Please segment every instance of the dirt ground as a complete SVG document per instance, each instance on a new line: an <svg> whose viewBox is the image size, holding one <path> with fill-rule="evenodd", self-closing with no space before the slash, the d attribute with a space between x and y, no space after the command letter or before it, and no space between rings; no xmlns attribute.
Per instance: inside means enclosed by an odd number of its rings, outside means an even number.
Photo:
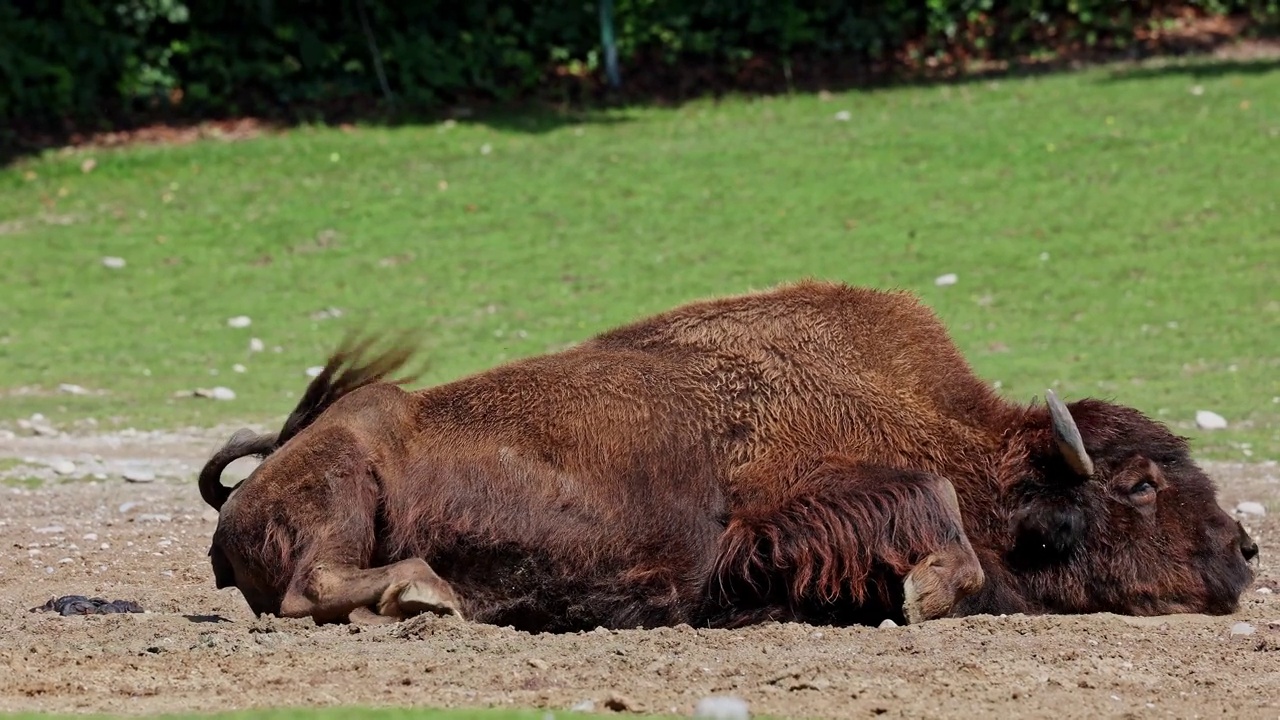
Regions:
<svg viewBox="0 0 1280 720"><path fill-rule="evenodd" d="M215 591L206 553L216 516L200 502L194 478L201 461L228 433L210 432L30 436L0 430L0 543L0 711L87 711L129 714L297 705L533 706L558 712L589 706L600 711L690 714L700 698L732 694L749 701L752 713L798 717L1280 717L1280 574L1271 549L1280 543L1280 469L1274 462L1252 465L1205 464L1220 483L1225 508L1246 500L1263 503L1271 513L1243 518L1263 549L1259 577L1231 617L979 617L884 629L771 625L740 631L673 629L538 636L435 617L371 628L316 627L308 621L255 620L236 590ZM140 602L146 614L66 617L29 609L66 593Z"/></svg>

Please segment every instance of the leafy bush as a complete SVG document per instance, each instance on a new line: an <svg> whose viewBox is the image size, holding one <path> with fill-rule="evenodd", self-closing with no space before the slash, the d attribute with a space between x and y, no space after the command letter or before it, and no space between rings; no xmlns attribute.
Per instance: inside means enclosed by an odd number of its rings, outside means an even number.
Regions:
<svg viewBox="0 0 1280 720"><path fill-rule="evenodd" d="M263 112L364 100L383 94L377 59L387 87L401 103L419 107L436 105L459 96L516 97L552 83L557 76L598 78L601 55L599 13L594 0L545 0L537 4L493 0L396 2L379 0L0 0L0 120L29 124L65 119L106 119L131 113L164 111L192 115ZM868 0L615 0L615 34L625 72L634 75L688 63L732 68L762 57L784 62L793 57L832 58L854 63L913 64L981 57L996 59L1067 47L1124 47L1142 30L1188 7L1203 13L1245 15L1273 28L1280 13L1280 0L1192 0L1177 4L1160 0Z"/></svg>

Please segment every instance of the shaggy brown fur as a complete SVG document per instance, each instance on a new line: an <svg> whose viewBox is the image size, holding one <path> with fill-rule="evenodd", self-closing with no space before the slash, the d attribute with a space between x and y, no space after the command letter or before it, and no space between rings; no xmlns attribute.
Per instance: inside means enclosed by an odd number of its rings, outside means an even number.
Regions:
<svg viewBox="0 0 1280 720"><path fill-rule="evenodd" d="M266 440L241 437L211 459L200 478L203 496L222 511L210 553L219 587L237 585L255 612L340 620L376 611L391 618L429 610L536 631L676 624L731 626L771 619L847 624L1003 612L1230 613L1253 576L1247 563L1258 549L1216 502L1214 485L1190 459L1185 442L1132 408L1086 399L1058 409L1008 404L975 376L934 315L909 295L807 281L767 292L698 302L619 328L560 353L526 359L412 394L378 380L404 363L407 353L363 357L367 347L334 357L255 472L227 498L216 478L234 456L260 451Z"/></svg>

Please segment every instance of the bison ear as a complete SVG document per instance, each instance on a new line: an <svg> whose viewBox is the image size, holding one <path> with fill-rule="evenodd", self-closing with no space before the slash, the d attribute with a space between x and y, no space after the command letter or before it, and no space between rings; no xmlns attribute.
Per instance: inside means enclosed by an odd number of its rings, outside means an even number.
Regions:
<svg viewBox="0 0 1280 720"><path fill-rule="evenodd" d="M1093 462L1086 451L1079 430L1068 409L1050 388L1046 393L1046 399L1050 413L1056 443L1063 458L1076 474L1083 478L1092 477L1094 470Z"/></svg>

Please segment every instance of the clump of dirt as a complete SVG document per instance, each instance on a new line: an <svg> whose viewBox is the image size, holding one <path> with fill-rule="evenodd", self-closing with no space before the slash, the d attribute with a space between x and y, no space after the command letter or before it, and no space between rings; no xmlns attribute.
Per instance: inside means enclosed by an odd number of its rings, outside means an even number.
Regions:
<svg viewBox="0 0 1280 720"><path fill-rule="evenodd" d="M1205 464L1221 487L1224 508L1253 500L1271 512L1240 516L1263 550L1256 582L1233 617L1187 615L1141 618L1110 615L974 617L883 629L771 624L739 630L678 628L537 635L430 615L391 625L318 627L308 621L253 616L236 589L216 590L206 553L216 518L200 500L193 475L139 484L117 478L50 481L38 487L0 487L5 509L0 521L0 706L9 711L139 713L230 710L267 706L391 705L395 706L589 708L605 712L690 714L705 697L732 696L747 701L753 714L816 718L883 717L1274 717L1280 710L1280 596L1280 574L1272 558L1280 541L1280 468L1273 464ZM105 457L161 458L197 468L226 434L220 431L165 443L154 437L0 439L0 457L73 453L77 441ZM28 610L46 599L72 593L135 600L145 612L64 616Z"/></svg>

